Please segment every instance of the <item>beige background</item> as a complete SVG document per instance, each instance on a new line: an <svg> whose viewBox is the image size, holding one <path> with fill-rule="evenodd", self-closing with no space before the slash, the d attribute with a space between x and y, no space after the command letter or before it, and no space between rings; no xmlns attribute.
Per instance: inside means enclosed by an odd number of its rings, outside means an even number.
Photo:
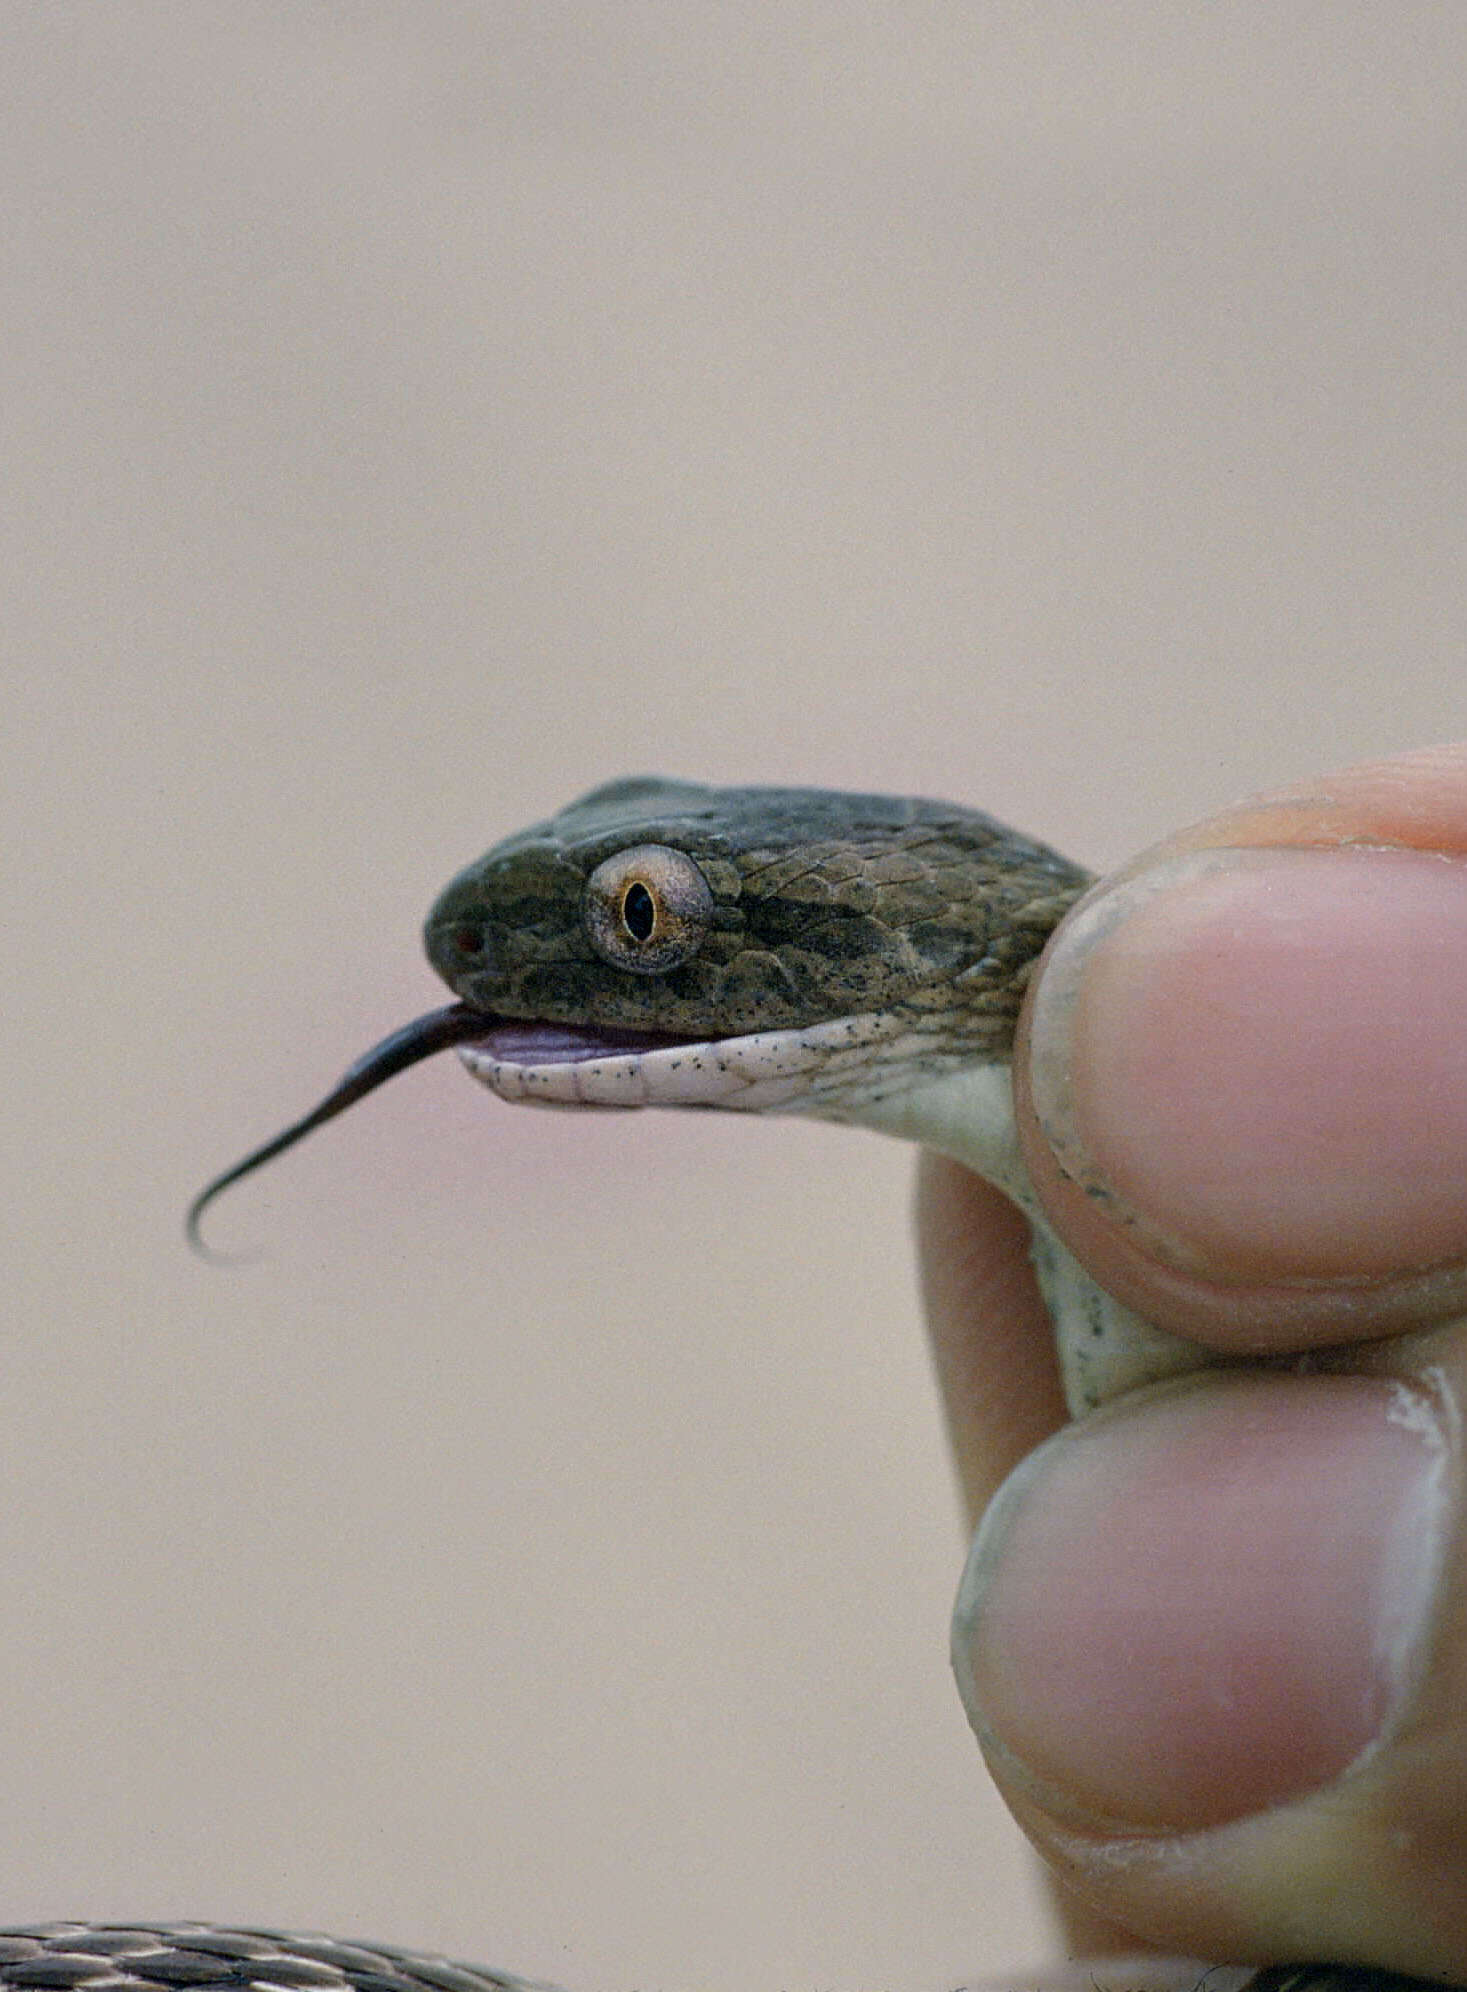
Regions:
<svg viewBox="0 0 1467 1992"><path fill-rule="evenodd" d="M719 1120L515 1115L438 1063L415 1073L218 1210L213 1236L260 1256L218 1272L182 1250L180 1210L202 1178L297 1111L383 1030L438 1001L415 930L441 880L496 836L622 770L914 789L974 800L1101 865L1244 788L1463 730L1464 9L1445 5L543 4L7 4L0 5L7 1122L0 1563L5 1608L0 1918L182 1914L312 1925L443 1948L604 1992L625 1988L935 1988L1045 1946L1028 1860L988 1795L945 1671L945 1614L962 1552L904 1249L909 1156L868 1136Z"/></svg>

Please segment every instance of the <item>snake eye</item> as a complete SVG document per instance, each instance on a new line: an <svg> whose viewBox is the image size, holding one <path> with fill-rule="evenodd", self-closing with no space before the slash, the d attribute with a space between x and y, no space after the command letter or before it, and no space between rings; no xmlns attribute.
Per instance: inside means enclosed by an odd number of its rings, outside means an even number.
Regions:
<svg viewBox="0 0 1467 1992"><path fill-rule="evenodd" d="M698 951L710 924L714 898L702 871L688 855L671 847L649 844L632 847L607 859L592 872L585 887L584 910L588 933L595 951L612 966L644 974L661 973L680 965Z"/></svg>

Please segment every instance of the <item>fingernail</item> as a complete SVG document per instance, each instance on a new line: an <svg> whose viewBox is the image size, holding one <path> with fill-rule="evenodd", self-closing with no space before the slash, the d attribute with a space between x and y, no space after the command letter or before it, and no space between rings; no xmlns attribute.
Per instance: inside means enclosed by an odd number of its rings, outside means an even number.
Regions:
<svg viewBox="0 0 1467 1992"><path fill-rule="evenodd" d="M953 1618L953 1662L970 1720L997 1768L1073 1820L1185 1832L1239 1818L1331 1782L1369 1755L1412 1692L1445 1536L1447 1450L1433 1399L1377 1378L1210 1377L1139 1404L1123 1402L1061 1431L1020 1466L990 1507L973 1545Z"/></svg>
<svg viewBox="0 0 1467 1992"><path fill-rule="evenodd" d="M1036 992L1031 1075L1035 1112L1063 1171L1161 1256L1189 1271L1235 1280L1368 1278L1467 1260L1467 863L1439 855L1397 850L1214 850L1174 860L1096 897L1061 934Z"/></svg>

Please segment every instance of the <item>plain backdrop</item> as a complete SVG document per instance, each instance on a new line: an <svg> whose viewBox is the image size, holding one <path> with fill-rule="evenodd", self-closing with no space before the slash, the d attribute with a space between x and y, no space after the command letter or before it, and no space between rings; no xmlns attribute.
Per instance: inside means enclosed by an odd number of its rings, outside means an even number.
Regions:
<svg viewBox="0 0 1467 1992"><path fill-rule="evenodd" d="M909 1154L870 1135L719 1117L533 1115L495 1103L444 1060L420 1068L216 1210L213 1239L256 1256L220 1271L184 1251L180 1213L201 1180L301 1110L377 1035L440 1000L416 928L443 879L499 836L622 771L912 790L973 801L1100 867L1242 790L1463 731L1467 11L1455 5L804 4L804 0L355 0L3 0L0 9L0 639L3 646L4 1330L0 1368L0 1595L4 1595L0 1920L177 1915L313 1926L449 1951L596 1991L937 1988L1046 1950L1029 1857L988 1792L946 1672L946 1613L963 1551L907 1259Z"/></svg>

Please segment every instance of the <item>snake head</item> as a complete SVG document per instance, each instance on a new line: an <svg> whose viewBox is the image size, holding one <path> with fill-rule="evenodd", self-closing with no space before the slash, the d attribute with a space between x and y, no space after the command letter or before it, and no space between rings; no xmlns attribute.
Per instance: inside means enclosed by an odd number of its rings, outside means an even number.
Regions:
<svg viewBox="0 0 1467 1992"><path fill-rule="evenodd" d="M996 991L1017 974L1056 915L1035 910L1072 897L1085 876L1066 861L973 811L919 800L800 789L720 788L643 776L600 787L546 821L503 841L451 880L429 914L424 936L429 960L463 1002L498 1016L584 1028L603 1026L706 1038L804 1027L845 1015L948 1002L955 983L984 975Z"/></svg>
<svg viewBox="0 0 1467 1992"><path fill-rule="evenodd" d="M807 789L723 788L640 776L602 785L550 818L504 840L451 880L431 909L424 932L428 958L459 1000L404 1027L360 1058L318 1106L211 1182L189 1208L187 1234L200 1249L199 1219L216 1196L407 1066L456 1045L471 1072L504 1099L584 1106L674 1105L797 1111L858 1119L863 1101L958 1062L1006 1055L1028 968L1056 920L1088 881L1075 865L979 813L945 803Z"/></svg>

